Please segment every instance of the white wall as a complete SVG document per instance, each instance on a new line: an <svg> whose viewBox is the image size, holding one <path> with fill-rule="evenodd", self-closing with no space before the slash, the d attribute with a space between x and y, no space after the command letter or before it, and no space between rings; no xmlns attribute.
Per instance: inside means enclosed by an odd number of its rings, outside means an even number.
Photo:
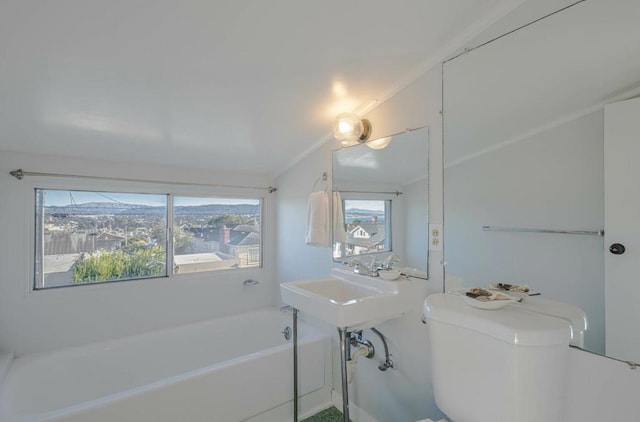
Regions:
<svg viewBox="0 0 640 422"><path fill-rule="evenodd" d="M411 222L411 227L405 227L404 252L402 265L413 268L423 268L429 245L428 236L423 235L428 232L429 199L423 193L428 190L428 179L423 179L407 185L402 188L405 205L404 214L404 222Z"/></svg>
<svg viewBox="0 0 640 422"><path fill-rule="evenodd" d="M442 291L441 253L430 253L429 258L429 281L417 281L414 309L402 318L386 322L377 327L387 338L398 369L381 372L377 369L383 348L377 337L369 331L365 331L365 337L372 341L379 352L374 360L360 359L351 389L351 399L353 403L380 421L413 421L427 417L436 417L441 415L434 404L431 383L428 340L426 326L421 323L422 303L428 292ZM293 280L326 276L333 266L329 249L315 248L304 245L304 233L307 199L313 184L323 171L330 173L332 160L331 153L339 145L330 143L324 145L280 176L276 181L280 190L277 200L278 253L277 260L278 279L280 283ZM442 222L441 186L442 182L441 137L441 120L439 112L441 107L441 74L438 68L429 71L405 89L367 115L373 126L372 138L427 124L430 129L429 189L437 193L429 199L429 222ZM334 354L334 388L340 391L339 357ZM424 232L420 234L426 237L428 232L423 228Z"/></svg>
<svg viewBox="0 0 640 422"><path fill-rule="evenodd" d="M602 111L598 111L513 144L452 166L445 169L445 255L447 262L446 274L463 278L467 287L482 286L490 282L525 283L546 297L578 305L588 314L589 326L585 341L586 349L600 353L604 351L604 266L603 238L598 236L494 232L481 231L483 225L568 230L601 230L604 224L604 164L603 157L604 127Z"/></svg>
<svg viewBox="0 0 640 422"><path fill-rule="evenodd" d="M22 168L26 171L78 174L154 180L167 180L197 183L219 183L261 186L270 184L268 177L242 175L217 175L213 172L163 166L133 165L58 157L28 155L3 152L0 156L0 191L3 199L0 203L0 333L0 351L22 354L118 337L193 321L202 320L271 305L277 302L277 286L274 275L274 196L262 191L239 191L240 194L258 195L264 197L264 268L197 274L187 274L175 277L71 287L31 292L33 260L33 186L54 187L66 183L75 188L120 190L124 185L113 183L28 177L20 181L9 175L8 171ZM165 192L175 191L175 186L127 184L126 188L136 191ZM179 187L182 193L211 193L211 189ZM254 287L244 287L242 281L248 278L259 280L261 284ZM231 194L230 190L216 190L215 192Z"/></svg>

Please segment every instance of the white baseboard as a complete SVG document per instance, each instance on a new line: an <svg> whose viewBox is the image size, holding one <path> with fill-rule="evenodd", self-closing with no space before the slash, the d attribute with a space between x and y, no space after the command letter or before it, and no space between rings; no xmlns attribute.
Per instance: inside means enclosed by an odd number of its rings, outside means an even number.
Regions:
<svg viewBox="0 0 640 422"><path fill-rule="evenodd" d="M360 408L353 403L349 403L349 413L350 419L354 422L378 422L377 420ZM342 411L342 394L332 390L331 395L331 399L333 404L338 410Z"/></svg>

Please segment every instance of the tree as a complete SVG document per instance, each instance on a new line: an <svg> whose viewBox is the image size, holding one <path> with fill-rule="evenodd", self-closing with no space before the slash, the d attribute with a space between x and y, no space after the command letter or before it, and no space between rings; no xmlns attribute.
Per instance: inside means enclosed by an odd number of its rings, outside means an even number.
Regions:
<svg viewBox="0 0 640 422"><path fill-rule="evenodd" d="M242 224L252 224L253 220L250 218L235 214L224 214L211 218L208 223L211 226L215 226L219 227L223 225L228 226L236 226Z"/></svg>
<svg viewBox="0 0 640 422"><path fill-rule="evenodd" d="M195 245L194 235L190 232L178 226L174 226L173 230L174 234L174 253L180 255L194 253L195 251L194 245ZM164 225L157 224L150 231L150 237L159 245L164 244L166 237L166 229Z"/></svg>
<svg viewBox="0 0 640 422"><path fill-rule="evenodd" d="M165 271L165 252L164 248L157 246L142 248L136 248L132 251L123 249L106 251L101 251L91 254L84 254L76 263L73 270L73 279L74 283L83 283L107 281L113 280L157 276L164 275Z"/></svg>
<svg viewBox="0 0 640 422"><path fill-rule="evenodd" d="M174 253L177 255L189 254L195 252L194 245L195 243L193 234L179 227L174 227Z"/></svg>

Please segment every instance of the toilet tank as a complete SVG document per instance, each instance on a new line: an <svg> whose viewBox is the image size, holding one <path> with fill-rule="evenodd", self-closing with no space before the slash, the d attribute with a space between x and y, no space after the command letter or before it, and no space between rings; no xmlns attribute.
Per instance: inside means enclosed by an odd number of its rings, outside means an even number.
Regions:
<svg viewBox="0 0 640 422"><path fill-rule="evenodd" d="M486 310L470 307L459 294L433 294L425 300L424 314L429 333L433 383L436 404L453 421L474 422L563 422L567 364L571 333L569 323L563 319L519 309L515 303L498 310Z"/></svg>
<svg viewBox="0 0 640 422"><path fill-rule="evenodd" d="M570 345L580 348L584 348L584 340L585 334L588 328L588 321L585 312L577 306L545 298L538 296L533 297L527 297L523 302L518 305L519 308L532 312L552 316L566 320L570 324L571 334Z"/></svg>

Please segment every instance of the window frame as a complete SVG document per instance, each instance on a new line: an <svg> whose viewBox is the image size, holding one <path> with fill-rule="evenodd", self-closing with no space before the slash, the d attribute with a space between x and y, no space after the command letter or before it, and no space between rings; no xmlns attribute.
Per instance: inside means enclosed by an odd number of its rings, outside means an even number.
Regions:
<svg viewBox="0 0 640 422"><path fill-rule="evenodd" d="M109 286L115 283L165 279L167 280L196 278L200 276L210 277L214 272L223 274L260 271L264 270L265 244L265 210L267 199L263 192L258 189L251 189L246 192L239 193L237 189L229 188L204 188L186 185L184 189L166 189L173 186L168 182L166 186L162 186L141 182L118 182L117 187L113 182L109 183L91 180L84 180L80 183L76 180L68 179L55 182L47 178L34 178L28 185L26 190L30 195L29 208L33 213L29 219L28 241L30 256L28 260L30 287L28 292L40 292L53 291L69 287L90 286ZM166 206L165 275L150 276L83 283L46 287L37 287L38 281L38 276L44 277L44 244L41 249L43 255L38 257L38 243L39 228L38 221L39 215L37 196L37 191L55 190L112 193L166 195L167 201ZM259 265L235 268L227 268L195 272L181 273L174 273L174 200L175 196L184 197L190 197L258 200L258 206L260 217L260 240ZM38 272L37 265L42 265L41 275ZM42 226L40 234L44 230Z"/></svg>

